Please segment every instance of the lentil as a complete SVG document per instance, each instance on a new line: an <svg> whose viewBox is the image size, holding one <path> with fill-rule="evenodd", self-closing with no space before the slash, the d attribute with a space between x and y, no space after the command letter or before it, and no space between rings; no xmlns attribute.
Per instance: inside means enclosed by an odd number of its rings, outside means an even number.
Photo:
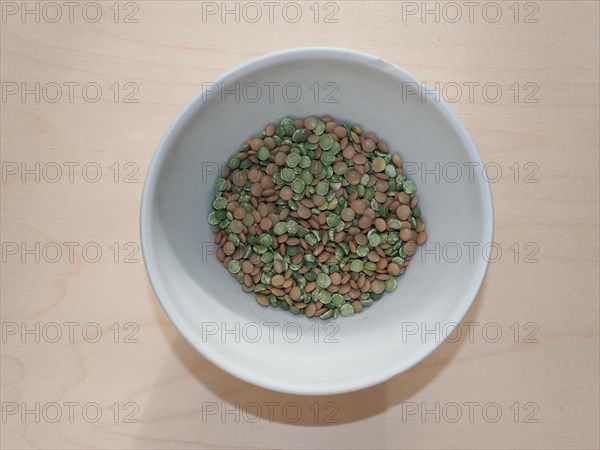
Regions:
<svg viewBox="0 0 600 450"><path fill-rule="evenodd" d="M405 176L399 155L391 153L388 146L356 125L350 127L327 116L319 118L312 116L304 119L285 118L278 124L268 124L265 129L247 141L236 154L228 158L224 169L213 185L215 189L208 221L218 246L216 257L241 284L245 292L256 292L256 302L263 307L279 307L292 313L324 319L353 316L395 289L398 277L404 274L408 261L427 240L422 212L416 194L417 184Z"/></svg>

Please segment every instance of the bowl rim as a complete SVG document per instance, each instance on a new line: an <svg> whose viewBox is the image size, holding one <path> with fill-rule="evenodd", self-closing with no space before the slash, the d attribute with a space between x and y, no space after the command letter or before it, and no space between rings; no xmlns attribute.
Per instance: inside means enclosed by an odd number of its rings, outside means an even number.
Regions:
<svg viewBox="0 0 600 450"><path fill-rule="evenodd" d="M345 393L367 388L386 381L418 364L440 346L443 340L434 343L409 359L405 358L370 376L348 382L340 382L335 387L310 384L296 384L266 379L246 370L223 356L215 349L206 344L201 344L192 338L192 329L185 324L180 314L168 294L155 257L151 239L153 227L152 220L155 210L156 186L167 155L181 132L203 105L202 101L204 90L201 90L183 109L171 124L161 140L150 162L144 182L140 212L140 239L145 267L155 295L167 316L192 347L213 364L242 380L264 388L289 394L312 395L325 395ZM283 63L307 57L316 58L343 59L354 63L373 66L389 73L401 82L411 82L422 86L412 74L396 65L373 55L345 48L331 47L300 47L268 53L237 66L220 76L215 82L220 85L260 68L266 64ZM441 98L433 104L452 127L465 147L471 160L483 164L481 156L474 142L463 124L445 101ZM473 304L481 287L490 262L486 258L478 267L465 297L470 299L459 312L456 319L449 322L449 334L453 333ZM489 181L484 178L481 185L484 210L482 212L487 221L483 233L488 242L492 242L494 229L493 198Z"/></svg>

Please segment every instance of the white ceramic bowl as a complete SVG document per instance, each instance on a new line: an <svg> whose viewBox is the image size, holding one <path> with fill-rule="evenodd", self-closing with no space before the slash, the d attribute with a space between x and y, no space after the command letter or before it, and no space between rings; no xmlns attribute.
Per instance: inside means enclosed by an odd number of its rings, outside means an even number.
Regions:
<svg viewBox="0 0 600 450"><path fill-rule="evenodd" d="M157 149L146 178L141 209L141 240L148 274L158 299L175 326L202 355L231 374L265 388L296 394L331 394L356 390L383 382L415 365L433 351L464 317L475 297L487 270L486 243L492 242L493 219L491 194L488 182L481 175L482 159L467 132L450 108L430 95L422 97L419 84L406 71L373 56L336 48L302 48L266 55L230 71L196 97L176 119ZM356 316L329 321L295 316L278 308L261 308L250 294L245 293L214 256L213 236L207 222L218 169L253 133L286 116L326 115L357 124L386 142L392 152L398 152L413 174L429 237L426 249L419 249L395 290ZM214 93L217 87L230 93ZM457 167L462 168L462 175L457 179ZM468 166L475 167L470 178Z"/></svg>

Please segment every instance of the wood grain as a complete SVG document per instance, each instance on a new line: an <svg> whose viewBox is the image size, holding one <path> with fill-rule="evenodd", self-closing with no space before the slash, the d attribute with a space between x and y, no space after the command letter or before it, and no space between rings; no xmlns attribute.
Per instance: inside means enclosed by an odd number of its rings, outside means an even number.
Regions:
<svg viewBox="0 0 600 450"><path fill-rule="evenodd" d="M599 193L599 2L592 1L497 2L503 17L495 24L493 10L477 7L470 22L466 5L458 22L447 3L428 2L428 8L440 7L439 20L413 12L421 3L387 1L318 3L319 19L315 24L313 2L298 2L304 15L294 24L280 12L269 23L267 6L259 2L263 16L254 24L246 3L239 3L240 18L201 15L208 2L179 1L98 2L103 17L93 24L94 9L75 9L72 24L62 3L63 18L51 24L55 14L46 3L27 2L28 9L40 8L39 24L34 13L21 17L21 2L2 2L1 33L1 182L2 448L598 448L599 392L598 217ZM377 55L399 65L451 96L456 83L465 90L452 106L473 136L485 161L501 167L502 175L492 184L495 213L495 240L503 250L503 258L491 265L482 290L465 321L479 323L456 343L447 342L417 367L385 383L360 392L337 396L301 397L270 392L233 378L202 358L182 339L160 309L148 282L139 250L138 215L143 180L154 148L180 109L208 82L237 65L268 52L292 47L322 45L347 47ZM503 96L495 103L479 87L469 99L468 83L498 84ZM94 82L103 90L100 100L92 103L94 85L85 99L80 88ZM40 82L40 102L31 94L21 97L22 82L29 88ZM62 85L62 98L52 104L56 92L50 82ZM79 83L70 102L66 82ZM497 328L503 333L498 342L492 342ZM93 183L98 166L103 172ZM98 247L103 254L93 263ZM98 327L103 335L94 342Z"/></svg>

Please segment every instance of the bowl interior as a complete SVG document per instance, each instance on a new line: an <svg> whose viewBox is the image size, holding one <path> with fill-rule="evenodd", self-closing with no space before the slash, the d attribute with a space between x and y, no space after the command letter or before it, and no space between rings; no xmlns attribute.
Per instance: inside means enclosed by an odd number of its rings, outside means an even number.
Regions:
<svg viewBox="0 0 600 450"><path fill-rule="evenodd" d="M423 101L418 83L407 73L374 57L335 49L305 49L271 55L232 71L214 84L209 84L178 119L161 144L147 177L142 210L142 241L147 266L154 288L164 308L184 336L210 360L237 376L264 387L294 393L310 394L344 392L376 384L410 367L432 351L464 316L475 296L487 267L485 243L491 242L492 214L489 186L481 175L482 162L473 143L448 107L429 96ZM329 114L337 120L356 124L388 143L390 151L399 153L416 184L429 241L417 251L396 289L356 316L329 321L295 316L279 309L259 307L251 294L245 293L214 256L216 249L207 219L214 192L213 184L228 157L255 132L282 118Z"/></svg>

